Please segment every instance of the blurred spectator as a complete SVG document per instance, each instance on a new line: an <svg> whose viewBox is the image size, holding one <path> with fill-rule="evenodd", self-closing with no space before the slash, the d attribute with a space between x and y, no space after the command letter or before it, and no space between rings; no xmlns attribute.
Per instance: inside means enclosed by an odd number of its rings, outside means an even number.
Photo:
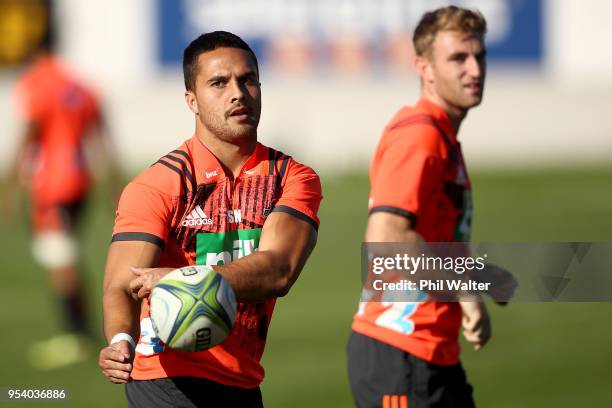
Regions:
<svg viewBox="0 0 612 408"><path fill-rule="evenodd" d="M87 326L86 293L80 264L78 232L77 224L86 198L91 189L91 174L95 172L100 179L109 178L113 184L118 184L120 179L110 147L103 114L99 101L90 88L79 81L51 51L51 43L49 35L33 58L31 64L18 81L15 94L19 119L23 122L21 138L2 193L3 212L10 220L16 212L20 187L29 191L30 216L32 229L32 249L35 260L48 271L52 290L60 305L65 332L47 340L33 344L29 354L30 362L38 368L47 370L87 359L91 337Z"/></svg>

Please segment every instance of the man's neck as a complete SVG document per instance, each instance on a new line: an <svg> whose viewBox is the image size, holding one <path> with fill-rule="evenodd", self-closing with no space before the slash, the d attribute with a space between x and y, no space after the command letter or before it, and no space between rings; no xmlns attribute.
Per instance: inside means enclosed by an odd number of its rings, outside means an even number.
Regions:
<svg viewBox="0 0 612 408"><path fill-rule="evenodd" d="M425 99L434 104L442 108L446 112L452 127L457 136L461 123L467 114L467 110L462 108L457 107L449 104L441 98L435 94L424 90L421 93L421 98Z"/></svg>
<svg viewBox="0 0 612 408"><path fill-rule="evenodd" d="M257 143L257 139L256 135L249 138L242 139L238 142L232 143L223 140L207 132L196 132L196 135L200 141L218 160L226 174L235 178L239 176L241 168L251 155L255 149Z"/></svg>

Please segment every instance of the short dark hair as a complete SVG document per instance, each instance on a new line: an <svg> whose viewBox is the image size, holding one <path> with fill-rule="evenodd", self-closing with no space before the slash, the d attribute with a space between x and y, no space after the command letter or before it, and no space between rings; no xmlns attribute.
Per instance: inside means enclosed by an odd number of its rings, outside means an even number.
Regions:
<svg viewBox="0 0 612 408"><path fill-rule="evenodd" d="M195 89L195 83L198 70L198 58L200 54L222 48L238 48L247 51L253 59L257 70L257 74L259 74L258 62L255 54L248 44L238 36L232 33L224 31L215 31L207 33L201 35L190 43L184 50L183 63L183 69L185 86L187 90L192 91Z"/></svg>
<svg viewBox="0 0 612 408"><path fill-rule="evenodd" d="M38 44L38 51L53 53L56 51L57 45L57 41L56 32L58 27L56 15L56 8L51 0L44 0L43 5L46 9L47 13L45 17L45 29L43 34Z"/></svg>

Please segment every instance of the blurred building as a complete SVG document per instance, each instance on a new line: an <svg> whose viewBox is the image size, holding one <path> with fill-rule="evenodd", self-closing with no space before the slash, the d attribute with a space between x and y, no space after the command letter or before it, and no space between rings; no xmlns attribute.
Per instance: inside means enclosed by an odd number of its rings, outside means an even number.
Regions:
<svg viewBox="0 0 612 408"><path fill-rule="evenodd" d="M571 0L466 0L462 1L390 0L144 0L91 2L80 0L55 0L60 53L98 83L106 98L123 161L135 170L151 162L193 133L193 120L184 103L180 63L184 46L201 32L224 29L242 35L254 48L261 63L264 100L260 139L320 168L332 171L366 166L384 124L401 104L413 103L418 94L418 80L409 67L412 58L411 31L424 11L450 3L480 9L489 21L488 41L490 68L483 106L471 112L461 131L466 154L472 164L503 166L553 164L612 160L612 145L607 138L612 132L612 120L606 120L608 106L612 106L612 53L606 52L612 28L605 20L612 10L612 3L605 0L578 2ZM0 145L0 163L10 151L16 131L11 120L10 88L16 70L4 70L0 77ZM14 38L1 25L0 54ZM7 4L24 3L16 0L0 0L0 22Z"/></svg>

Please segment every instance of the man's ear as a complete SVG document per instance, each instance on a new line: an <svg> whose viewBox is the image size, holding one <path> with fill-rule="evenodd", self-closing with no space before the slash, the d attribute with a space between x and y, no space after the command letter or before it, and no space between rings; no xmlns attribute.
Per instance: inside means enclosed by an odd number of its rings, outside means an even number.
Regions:
<svg viewBox="0 0 612 408"><path fill-rule="evenodd" d="M185 100L189 108L194 114L199 115L199 112L196 99L194 92L190 91L185 91Z"/></svg>
<svg viewBox="0 0 612 408"><path fill-rule="evenodd" d="M432 83L434 79L433 76L433 69L432 64L429 58L425 56L421 56L417 55L414 60L414 66L416 71L424 83Z"/></svg>

